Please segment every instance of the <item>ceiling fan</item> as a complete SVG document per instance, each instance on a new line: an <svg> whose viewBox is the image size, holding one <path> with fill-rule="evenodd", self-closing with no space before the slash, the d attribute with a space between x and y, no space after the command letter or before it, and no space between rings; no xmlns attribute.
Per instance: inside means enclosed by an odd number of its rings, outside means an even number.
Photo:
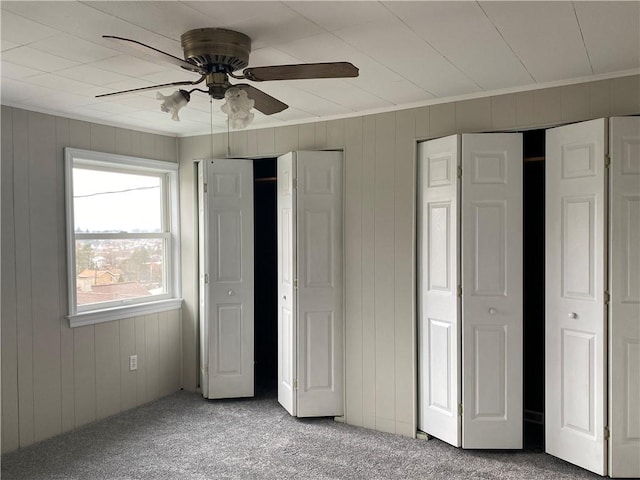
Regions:
<svg viewBox="0 0 640 480"><path fill-rule="evenodd" d="M207 89L195 88L188 90L181 89L170 97L158 94L158 99L164 99L162 111L172 111L177 120L177 110L188 102L193 91L203 92L215 99L229 98L229 93L238 93L245 92L248 99L253 100L253 106L265 115L270 115L283 111L288 105L247 83L231 84L229 78L254 82L303 79L357 77L359 70L349 62L314 63L267 66L247 68L251 49L251 39L246 34L231 30L219 28L201 28L188 31L180 36L184 55L183 59L137 41L117 36L103 35L103 37L153 56L159 60L175 65L183 69L201 75L196 81L181 81L103 94L96 97L104 97L174 86L198 85L204 82ZM242 70L241 74L233 73Z"/></svg>

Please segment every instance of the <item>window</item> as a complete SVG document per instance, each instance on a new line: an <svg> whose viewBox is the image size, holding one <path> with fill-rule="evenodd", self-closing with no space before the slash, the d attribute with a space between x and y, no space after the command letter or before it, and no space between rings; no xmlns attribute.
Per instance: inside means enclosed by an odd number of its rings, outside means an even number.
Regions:
<svg viewBox="0 0 640 480"><path fill-rule="evenodd" d="M177 164L146 159L65 148L67 203L67 233L69 292L69 319L72 327L178 308L181 303L179 287L179 249Z"/></svg>

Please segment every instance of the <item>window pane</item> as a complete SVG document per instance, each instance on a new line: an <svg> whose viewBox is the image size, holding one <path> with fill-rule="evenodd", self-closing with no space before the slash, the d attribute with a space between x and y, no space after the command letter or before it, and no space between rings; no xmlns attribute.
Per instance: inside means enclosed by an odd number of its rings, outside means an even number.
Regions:
<svg viewBox="0 0 640 480"><path fill-rule="evenodd" d="M73 183L75 232L103 233L108 232L128 232L132 233L143 232L149 233L162 231L162 192L161 177L150 175L138 175L127 173L88 169L73 167Z"/></svg>
<svg viewBox="0 0 640 480"><path fill-rule="evenodd" d="M77 304L82 305L103 302L109 302L153 296L167 293L165 272L165 248L163 239L122 239L118 240L76 240L76 274Z"/></svg>

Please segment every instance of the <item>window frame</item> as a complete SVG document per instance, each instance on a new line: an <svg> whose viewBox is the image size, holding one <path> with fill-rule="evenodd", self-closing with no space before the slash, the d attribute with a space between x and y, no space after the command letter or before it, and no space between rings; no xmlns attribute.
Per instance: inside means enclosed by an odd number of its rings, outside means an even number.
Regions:
<svg viewBox="0 0 640 480"><path fill-rule="evenodd" d="M68 296L68 319L71 327L86 325L177 309L181 307L180 262L179 187L177 163L65 147L64 151L65 161L65 185L66 207ZM167 292L157 295L77 306L76 240L123 239L156 238L162 240L164 253L163 272ZM161 219L162 231L158 233L75 233L75 226L73 180L73 167L80 167L102 171L137 174L160 177L161 181Z"/></svg>

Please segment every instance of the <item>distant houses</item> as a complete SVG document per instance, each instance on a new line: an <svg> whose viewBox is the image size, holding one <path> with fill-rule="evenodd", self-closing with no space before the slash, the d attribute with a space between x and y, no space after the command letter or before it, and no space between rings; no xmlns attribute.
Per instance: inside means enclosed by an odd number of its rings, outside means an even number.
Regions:
<svg viewBox="0 0 640 480"><path fill-rule="evenodd" d="M79 305L92 303L105 302L130 298L137 298L152 295L150 291L137 281L124 282L123 272L118 269L101 270L85 269L77 275L77 301Z"/></svg>

